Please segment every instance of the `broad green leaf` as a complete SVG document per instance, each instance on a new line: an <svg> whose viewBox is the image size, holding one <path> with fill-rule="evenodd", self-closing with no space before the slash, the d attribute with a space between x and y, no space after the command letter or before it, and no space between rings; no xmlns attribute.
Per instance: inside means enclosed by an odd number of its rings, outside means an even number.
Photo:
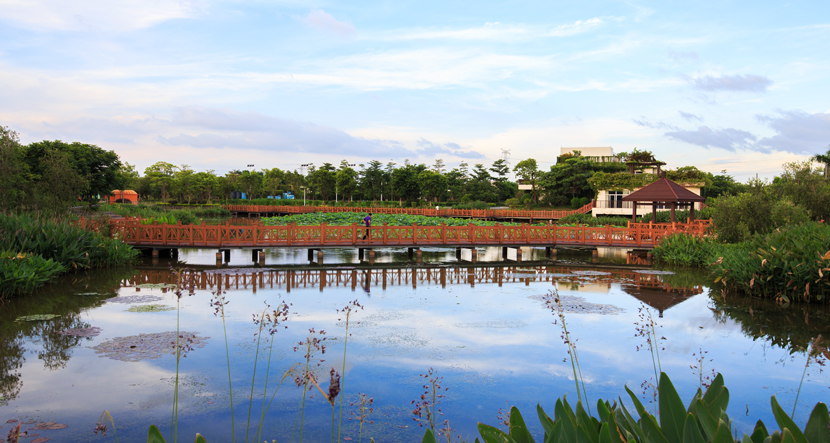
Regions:
<svg viewBox="0 0 830 443"><path fill-rule="evenodd" d="M436 440L434 435L431 429L427 428L424 435L422 439L422 443L436 443Z"/></svg>
<svg viewBox="0 0 830 443"><path fill-rule="evenodd" d="M717 431L718 422L716 418L711 415L701 399L694 404L694 411L693 413L704 432L707 441L710 441L714 438Z"/></svg>
<svg viewBox="0 0 830 443"><path fill-rule="evenodd" d="M206 441L204 437L201 434L197 433L196 436L195 443L206 443Z"/></svg>
<svg viewBox="0 0 830 443"><path fill-rule="evenodd" d="M756 423L755 427L751 436L752 443L763 443L769 434L764 424L760 419Z"/></svg>
<svg viewBox="0 0 830 443"><path fill-rule="evenodd" d="M804 435L809 443L830 443L830 432L827 431L830 429L830 418L826 404L818 402L812 411L804 431Z"/></svg>
<svg viewBox="0 0 830 443"><path fill-rule="evenodd" d="M708 405L712 403L716 397L720 394L720 389L724 387L724 381L722 376L719 372L705 393L702 399L704 403Z"/></svg>
<svg viewBox="0 0 830 443"><path fill-rule="evenodd" d="M599 416L602 423L607 423L610 419L611 413L605 402L600 399L597 403L597 412Z"/></svg>
<svg viewBox="0 0 830 443"><path fill-rule="evenodd" d="M669 443L662 431L656 419L651 414L647 414L642 417L640 423L646 436L646 442L651 443Z"/></svg>
<svg viewBox="0 0 830 443"><path fill-rule="evenodd" d="M513 406L510 412L510 437L518 443L535 443L533 438L528 430L524 420L518 408Z"/></svg>
<svg viewBox="0 0 830 443"><path fill-rule="evenodd" d="M683 430L683 443L705 443L703 436L700 431L697 421L693 414L687 412Z"/></svg>
<svg viewBox="0 0 830 443"><path fill-rule="evenodd" d="M480 434L485 443L515 443L509 436L499 429L485 424L479 423L478 428ZM427 440L427 435L426 433L422 442L423 443L435 443L435 440L431 430L427 429L428 434L433 440Z"/></svg>
<svg viewBox="0 0 830 443"><path fill-rule="evenodd" d="M554 425L553 421L544 411L540 404L537 404L537 415L545 431L546 435L551 434Z"/></svg>
<svg viewBox="0 0 830 443"><path fill-rule="evenodd" d="M782 434L781 443L796 443L796 438L794 434L790 432L790 429L786 428L787 429L783 429Z"/></svg>
<svg viewBox="0 0 830 443"><path fill-rule="evenodd" d="M642 404L633 392L626 386L624 387L632 400L639 415L642 420L648 414Z"/></svg>
<svg viewBox="0 0 830 443"><path fill-rule="evenodd" d="M774 395L771 398L771 404L773 413L778 424L782 432L782 441L785 436L784 431L789 430L794 441L794 443L808 443L806 438L799 428L780 406Z"/></svg>
<svg viewBox="0 0 830 443"><path fill-rule="evenodd" d="M665 373L661 373L658 396L659 400L660 422L663 434L670 443L681 443L684 430L684 424L686 420L686 408L683 406L682 401L670 379Z"/></svg>
<svg viewBox="0 0 830 443"><path fill-rule="evenodd" d="M645 440L645 436L642 429L639 425L637 421L631 416L620 399L620 409L618 410L618 414L621 414L623 418L626 425L626 431L635 434L638 438L641 443ZM623 420L619 420L620 423L623 423Z"/></svg>
<svg viewBox="0 0 830 443"><path fill-rule="evenodd" d="M599 427L595 425L591 417L588 415L580 402L578 402L576 409L577 427L585 430L586 436L590 439L590 443L598 443L599 434L598 433Z"/></svg>
<svg viewBox="0 0 830 443"><path fill-rule="evenodd" d="M596 433L596 431L590 431L584 427L578 425L577 430L577 443L594 443L593 437L589 436L589 432ZM598 442L598 435L594 435L597 439Z"/></svg>
<svg viewBox="0 0 830 443"><path fill-rule="evenodd" d="M734 443L730 428L725 422L721 420L718 425L714 439L713 438L712 443Z"/></svg>
<svg viewBox="0 0 830 443"><path fill-rule="evenodd" d="M151 425L148 432L147 443L167 443L159 430L155 425Z"/></svg>
<svg viewBox="0 0 830 443"><path fill-rule="evenodd" d="M612 440L609 423L606 422L602 424L599 435L599 443L616 443Z"/></svg>

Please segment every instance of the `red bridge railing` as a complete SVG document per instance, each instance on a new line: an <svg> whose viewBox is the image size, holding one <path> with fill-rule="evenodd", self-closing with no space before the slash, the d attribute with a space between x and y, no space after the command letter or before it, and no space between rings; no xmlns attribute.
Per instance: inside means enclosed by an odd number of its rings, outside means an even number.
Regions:
<svg viewBox="0 0 830 443"><path fill-rule="evenodd" d="M143 224L140 219L113 220L113 230L125 242L136 246L157 247L317 247L440 246L462 247L483 246L545 246L568 245L631 247L656 247L665 236L680 232L703 236L706 230L705 224L630 224L626 228L608 226L600 227L543 225L497 226L416 226L373 226L368 228L354 224L347 226L300 226L292 224L283 226L247 225L221 225Z"/></svg>

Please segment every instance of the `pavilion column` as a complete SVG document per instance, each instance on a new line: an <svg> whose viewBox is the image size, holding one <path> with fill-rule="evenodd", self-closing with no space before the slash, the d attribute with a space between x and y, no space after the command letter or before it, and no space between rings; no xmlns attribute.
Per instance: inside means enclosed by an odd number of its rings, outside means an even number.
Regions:
<svg viewBox="0 0 830 443"><path fill-rule="evenodd" d="M676 202L672 202L671 205L671 222L674 223L675 223L675 212L677 204Z"/></svg>
<svg viewBox="0 0 830 443"><path fill-rule="evenodd" d="M656 223L656 216L657 204L656 202L652 202L652 218L651 223Z"/></svg>
<svg viewBox="0 0 830 443"><path fill-rule="evenodd" d="M637 212L637 203L638 202L634 201L632 203L632 222L636 222Z"/></svg>
<svg viewBox="0 0 830 443"><path fill-rule="evenodd" d="M693 201L690 206L689 220L690 222L694 220L695 218L695 204Z"/></svg>

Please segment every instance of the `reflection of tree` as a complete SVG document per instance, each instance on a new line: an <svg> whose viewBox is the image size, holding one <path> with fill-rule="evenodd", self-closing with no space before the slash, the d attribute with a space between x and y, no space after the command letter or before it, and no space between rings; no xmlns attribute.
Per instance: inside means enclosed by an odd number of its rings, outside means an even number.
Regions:
<svg viewBox="0 0 830 443"><path fill-rule="evenodd" d="M724 322L730 319L740 324L742 332L755 340L762 339L787 350L792 354L807 349L811 340L820 334L825 337L830 337L830 309L823 306L807 305L792 305L786 306L780 305L771 300L748 297L742 297L731 295L725 299L718 293L713 290L710 294L713 306L712 310L716 320Z"/></svg>
<svg viewBox="0 0 830 443"><path fill-rule="evenodd" d="M72 354L72 349L80 344L84 338L59 334L59 332L71 328L81 328L91 326L80 318L81 313L88 309L100 306L106 298L114 296L121 280L131 277L135 272L131 269L118 269L114 270L97 270L67 276L54 284L42 288L37 294L8 301L0 310L0 394L3 398L0 402L11 400L19 395L23 382L20 371L25 359L26 350L35 351L45 367L51 370L58 370L65 367ZM37 314L55 314L61 316L48 321L30 322L15 322L16 317ZM90 295L78 295L84 293Z"/></svg>

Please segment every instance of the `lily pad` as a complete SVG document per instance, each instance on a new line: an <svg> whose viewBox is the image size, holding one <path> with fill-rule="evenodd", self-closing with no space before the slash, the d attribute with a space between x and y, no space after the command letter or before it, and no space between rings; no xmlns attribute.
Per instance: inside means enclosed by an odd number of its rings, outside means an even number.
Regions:
<svg viewBox="0 0 830 443"><path fill-rule="evenodd" d="M17 322L24 321L43 321L50 320L54 318L60 317L60 315L50 314L39 314L37 315L21 316L16 319Z"/></svg>
<svg viewBox="0 0 830 443"><path fill-rule="evenodd" d="M175 310L175 308L169 306L158 304L152 304L148 305L133 306L125 311L132 312L161 312Z"/></svg>
<svg viewBox="0 0 830 443"><path fill-rule="evenodd" d="M136 288L147 289L175 289L177 285L173 284L163 283L155 284L151 284L147 283L149 284L140 284L135 286Z"/></svg>
<svg viewBox="0 0 830 443"><path fill-rule="evenodd" d="M98 345L91 347L101 357L107 357L115 360L135 362L148 359L158 359L163 354L175 354L176 331L171 331L166 332L143 334L109 339ZM200 337L194 332L179 331L180 342L193 349L205 347L208 337Z"/></svg>
<svg viewBox="0 0 830 443"><path fill-rule="evenodd" d="M146 295L135 295L131 296L120 296L111 298L106 300L107 303L111 303L132 304L154 302L163 300L163 297L158 296Z"/></svg>
<svg viewBox="0 0 830 443"><path fill-rule="evenodd" d="M560 300L563 311L567 313L586 314L615 315L625 311L623 308L608 304L601 304L589 302L582 297L574 296L560 296ZM538 301L547 302L551 296L547 295L533 295L527 297Z"/></svg>
<svg viewBox="0 0 830 443"><path fill-rule="evenodd" d="M79 337L86 337L88 338L98 336L101 332L101 328L97 327L90 327L86 328L79 328L67 329L58 333L64 335Z"/></svg>

